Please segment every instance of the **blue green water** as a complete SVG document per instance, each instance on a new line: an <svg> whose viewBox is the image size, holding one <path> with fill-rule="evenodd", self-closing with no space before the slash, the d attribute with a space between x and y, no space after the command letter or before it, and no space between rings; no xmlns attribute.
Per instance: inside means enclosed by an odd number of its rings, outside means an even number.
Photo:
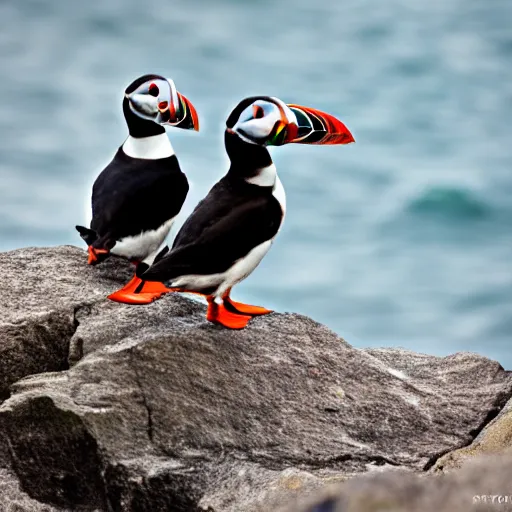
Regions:
<svg viewBox="0 0 512 512"><path fill-rule="evenodd" d="M322 109L340 117L351 129L358 143L345 147L277 147L272 153L288 195L288 217L275 245L256 272L239 287L234 297L280 310L302 312L326 324L357 346L396 345L438 355L469 349L499 360L505 367L512 368L512 3L508 0L360 0L356 1L258 0L173 0L89 0L85 2L25 0L2 0L0 10L0 251L28 245L81 244L73 226L85 220L91 182L126 136L120 105L123 88L136 76L153 71L173 78L181 91L194 102L202 118L201 134L169 130L169 135L192 186L181 221L228 167L223 148L223 122L234 105L246 95L265 94Z"/></svg>

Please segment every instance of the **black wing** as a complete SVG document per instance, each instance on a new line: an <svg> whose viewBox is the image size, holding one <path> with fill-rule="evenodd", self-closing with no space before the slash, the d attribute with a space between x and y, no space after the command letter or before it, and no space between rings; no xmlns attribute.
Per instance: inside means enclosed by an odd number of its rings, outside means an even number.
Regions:
<svg viewBox="0 0 512 512"><path fill-rule="evenodd" d="M193 274L207 275L226 271L239 259L247 255L253 248L274 237L280 226L282 219L282 211L278 202L272 195L272 190L248 185L242 190L233 190L228 183L221 180L198 206L187 220L178 234L171 252L148 270L144 275L144 279L164 281L170 280L182 275Z"/></svg>
<svg viewBox="0 0 512 512"><path fill-rule="evenodd" d="M120 150L112 161L96 180L93 189L92 203L93 215L90 227L99 235L96 243L113 242L127 236L135 235L144 231L157 229L165 222L178 214L186 198L189 188L186 176L181 172L177 158L173 156L164 159L152 160L130 159Z"/></svg>

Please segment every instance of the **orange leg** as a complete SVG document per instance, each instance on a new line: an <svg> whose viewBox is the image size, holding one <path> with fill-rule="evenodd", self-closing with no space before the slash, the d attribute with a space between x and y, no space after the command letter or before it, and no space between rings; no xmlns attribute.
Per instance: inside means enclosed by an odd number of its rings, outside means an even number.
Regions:
<svg viewBox="0 0 512 512"><path fill-rule="evenodd" d="M129 304L148 304L158 299L163 295L176 290L168 288L163 284L159 282L151 282L145 281L136 276L134 276L124 287L108 296L110 300L117 302Z"/></svg>
<svg viewBox="0 0 512 512"><path fill-rule="evenodd" d="M248 322L253 317L235 313L227 310L223 304L217 304L214 300L212 296L207 297L208 303L207 320L214 323L219 324L231 329L242 329L247 326Z"/></svg>
<svg viewBox="0 0 512 512"><path fill-rule="evenodd" d="M245 304L238 302L232 300L229 296L231 289L229 289L226 293L223 298L224 304L228 310L236 313L253 316L257 316L272 313L272 310L267 309L259 306L254 306Z"/></svg>

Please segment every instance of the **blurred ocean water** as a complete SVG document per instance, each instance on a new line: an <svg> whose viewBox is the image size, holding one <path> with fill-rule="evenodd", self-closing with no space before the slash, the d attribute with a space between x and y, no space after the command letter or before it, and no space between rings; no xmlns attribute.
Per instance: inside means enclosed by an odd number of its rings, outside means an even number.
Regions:
<svg viewBox="0 0 512 512"><path fill-rule="evenodd" d="M275 245L256 272L239 287L234 297L284 311L299 311L325 323L356 346L396 345L438 355L467 349L498 359L505 367L512 368L512 30L512 3L508 0L436 0L342 1L270 0L177 0L173 2L122 0L74 2L67 0L2 0L0 8L0 251L28 245L81 244L73 225L86 221L91 183L127 135L120 106L124 87L136 76L153 71L173 78L179 90L192 100L201 115L201 134L172 130L167 131L192 186L181 221L228 168L223 146L224 118L242 97L254 94L276 95L284 100L320 108L341 118L353 132L358 143L347 147L275 147L273 157L287 192L289 214Z"/></svg>

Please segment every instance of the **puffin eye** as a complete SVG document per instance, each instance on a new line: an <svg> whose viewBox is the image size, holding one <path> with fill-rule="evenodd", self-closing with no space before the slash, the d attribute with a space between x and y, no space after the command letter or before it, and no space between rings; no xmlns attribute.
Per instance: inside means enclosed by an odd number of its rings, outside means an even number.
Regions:
<svg viewBox="0 0 512 512"><path fill-rule="evenodd" d="M264 116L264 111L262 107L258 105L254 105L253 108L253 118L256 119L263 118Z"/></svg>
<svg viewBox="0 0 512 512"><path fill-rule="evenodd" d="M153 83L151 83L149 87L149 94L154 97L157 97L159 94L159 89L157 85Z"/></svg>

